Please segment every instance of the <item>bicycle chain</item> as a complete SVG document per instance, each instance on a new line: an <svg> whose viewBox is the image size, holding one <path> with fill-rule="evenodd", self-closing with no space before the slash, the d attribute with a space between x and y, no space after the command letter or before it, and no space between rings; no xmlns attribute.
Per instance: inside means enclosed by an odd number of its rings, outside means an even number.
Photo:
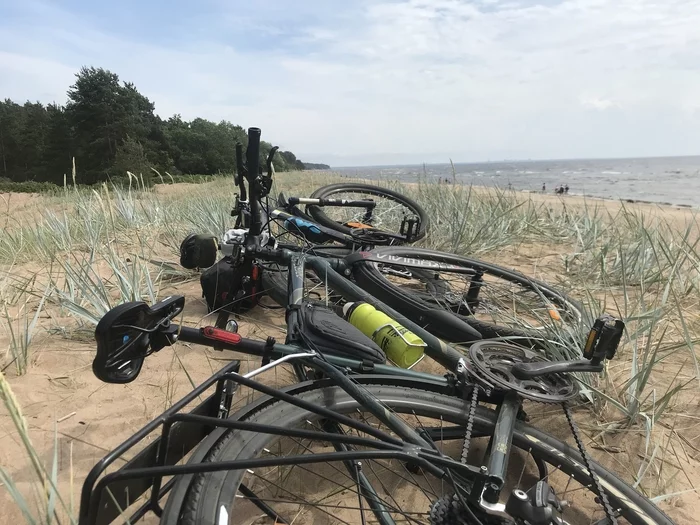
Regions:
<svg viewBox="0 0 700 525"><path fill-rule="evenodd" d="M607 495L600 483L599 479L593 468L588 455L584 447L583 441L580 436L578 427L573 418L569 404L565 402L562 406L583 461L584 465L593 481L594 489L598 496L605 512L606 516L612 525L617 525L617 521Z"/></svg>
<svg viewBox="0 0 700 525"><path fill-rule="evenodd" d="M475 384L472 386L472 390L465 434L461 458L461 464L467 464L467 458L471 437L475 412L478 402L479 385Z"/></svg>

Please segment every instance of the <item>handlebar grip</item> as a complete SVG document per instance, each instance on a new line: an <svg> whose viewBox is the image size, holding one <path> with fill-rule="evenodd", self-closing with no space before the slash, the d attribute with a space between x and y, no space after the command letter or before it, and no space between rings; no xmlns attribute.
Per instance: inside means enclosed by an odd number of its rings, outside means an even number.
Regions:
<svg viewBox="0 0 700 525"><path fill-rule="evenodd" d="M246 153L246 161L249 180L253 180L258 176L259 168L260 141L261 133L260 128L251 127L248 131L248 147Z"/></svg>

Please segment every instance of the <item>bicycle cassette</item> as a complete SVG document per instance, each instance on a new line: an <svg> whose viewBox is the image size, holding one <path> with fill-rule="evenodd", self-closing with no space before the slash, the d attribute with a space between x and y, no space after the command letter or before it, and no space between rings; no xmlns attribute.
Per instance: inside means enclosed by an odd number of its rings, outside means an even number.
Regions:
<svg viewBox="0 0 700 525"><path fill-rule="evenodd" d="M578 394L578 384L569 374L548 374L532 379L520 379L515 377L511 371L513 366L520 363L547 362L548 360L534 351L510 344L488 341L480 341L473 344L469 350L469 358L472 371L484 381L492 385L495 390L515 392L524 398L534 401L548 403L561 403L571 399Z"/></svg>

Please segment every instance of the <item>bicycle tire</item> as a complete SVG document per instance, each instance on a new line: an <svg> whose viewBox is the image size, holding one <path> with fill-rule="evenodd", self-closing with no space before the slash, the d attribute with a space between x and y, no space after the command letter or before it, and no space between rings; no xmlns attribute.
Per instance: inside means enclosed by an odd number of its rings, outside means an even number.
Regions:
<svg viewBox="0 0 700 525"><path fill-rule="evenodd" d="M312 194L310 198L330 198L338 194L351 192L364 193L382 198L400 204L417 216L420 222L418 230L410 241L413 242L422 239L426 235L430 222L429 217L426 212L418 203L396 191L369 184L355 183L337 183L319 188ZM320 224L347 234L353 234L353 229L333 219L326 214L323 207L308 204L305 211L310 215Z"/></svg>
<svg viewBox="0 0 700 525"><path fill-rule="evenodd" d="M478 331L484 339L497 338L512 338L532 345L541 346L553 330L562 335L562 327L568 328L567 337L579 338L588 327L582 304L546 283L526 276L518 272L478 260L423 248L393 246L373 248L369 258L356 261L353 265L353 275L358 285L402 314L423 324L428 331L451 342L462 343L473 341L475 337L459 323L431 322L426 312L439 308L451 310L455 317ZM445 299L445 291L449 286L443 276L460 274L430 268L430 263L444 263L482 272L487 278L479 293L490 293L497 288L489 288L489 279L515 285L511 295L531 294L527 299L540 301L537 307L552 316L554 310L567 324L550 322L544 327L526 326L523 317L512 314L504 314L506 302L489 305L496 300L487 298L482 304L487 304L486 315L475 315L481 311L463 313L463 292L458 301ZM395 263L399 268L402 256L415 262L424 261L425 268L408 270L421 281L424 290L406 289L387 278L386 268ZM539 312L536 317L530 321L542 321L542 316ZM433 282L426 275L432 275ZM496 314L501 314L500 320Z"/></svg>
<svg viewBox="0 0 700 525"><path fill-rule="evenodd" d="M463 426L466 422L466 402L460 398L440 393L438 384L425 384L404 379L396 379L393 384L382 384L389 378L371 377L359 378L369 393L395 411L422 417L439 417L450 423ZM221 504L226 507L228 516L235 516L230 506L235 499L244 471L226 471L193 475L179 513L178 525L210 524L219 523ZM513 446L556 469L585 487L590 486L591 481L578 451L550 435L536 429L518 420L514 429ZM654 504L602 466L593 461L593 467L607 492L613 508L622 510L621 514L631 525L673 524L672 520ZM195 453L196 461L247 459L268 448L272 436L257 433L225 431L214 441L209 441L206 456L200 450ZM313 420L317 415L272 399L266 398L244 408L232 417L241 420L283 426ZM341 389L323 381L296 385L287 389L305 400L345 414L353 413L360 409L359 404ZM475 412L473 432L475 437L491 435L497 416L495 411L479 406ZM164 516L172 516L174 505ZM550 472L550 480L555 476Z"/></svg>

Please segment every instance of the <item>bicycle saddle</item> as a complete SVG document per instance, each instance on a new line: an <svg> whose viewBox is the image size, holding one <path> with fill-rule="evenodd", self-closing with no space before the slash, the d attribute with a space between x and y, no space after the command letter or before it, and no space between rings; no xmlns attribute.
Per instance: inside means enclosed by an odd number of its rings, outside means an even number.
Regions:
<svg viewBox="0 0 700 525"><path fill-rule="evenodd" d="M170 320L180 313L184 307L185 300L184 296L170 296L150 307L143 301L123 303L107 312L98 323L95 332L97 351L92 367L94 373L101 381L109 383L127 383L133 381L139 375L145 356L173 343L177 336L161 330L170 326Z"/></svg>

